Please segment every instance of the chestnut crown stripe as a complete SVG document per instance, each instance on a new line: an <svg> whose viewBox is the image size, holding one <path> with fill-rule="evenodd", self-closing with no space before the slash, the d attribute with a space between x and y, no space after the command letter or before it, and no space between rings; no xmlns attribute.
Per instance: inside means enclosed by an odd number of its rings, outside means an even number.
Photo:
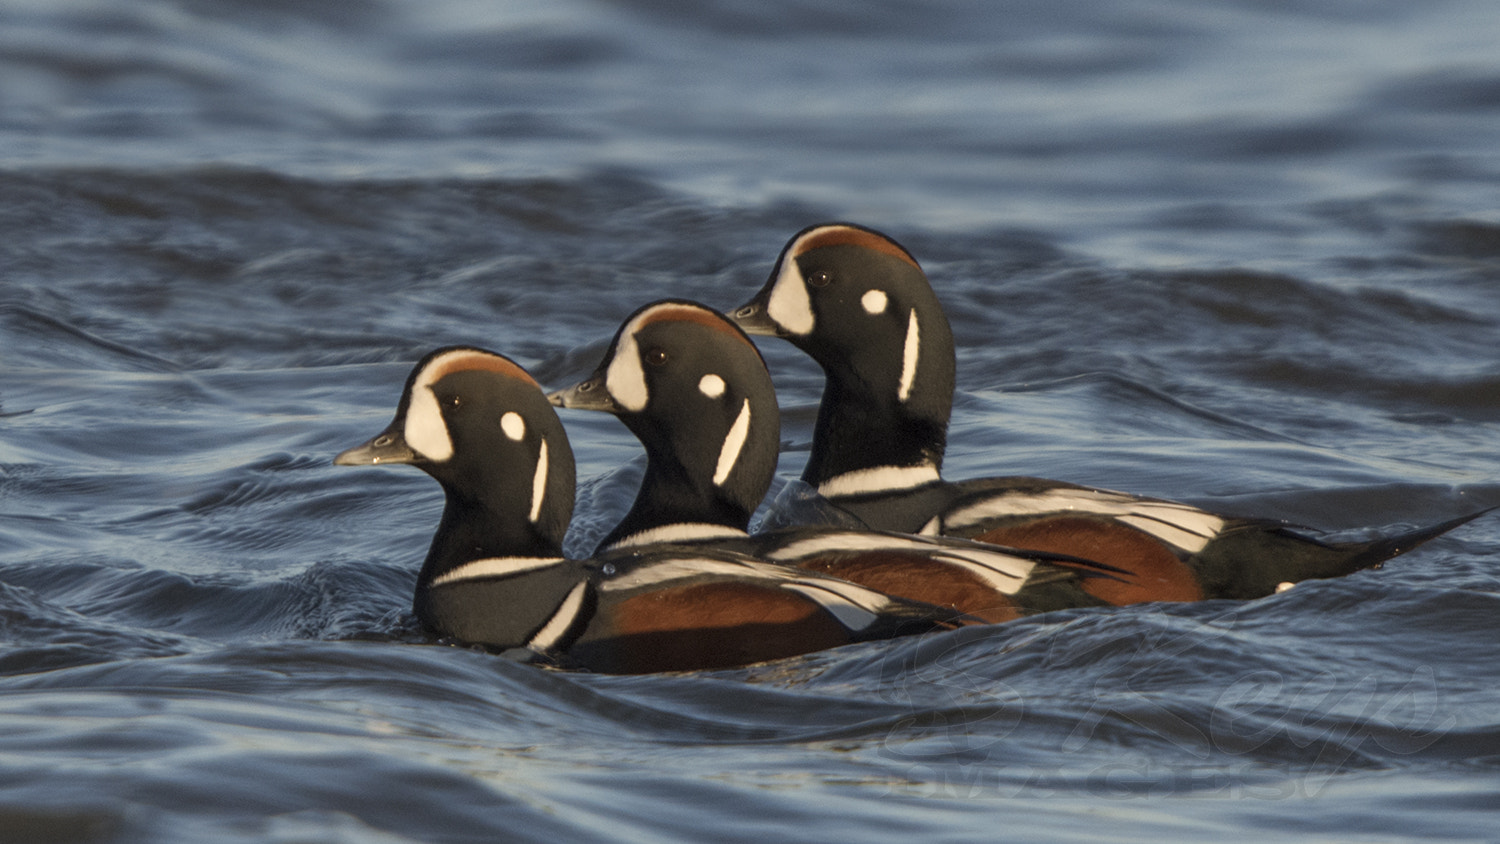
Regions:
<svg viewBox="0 0 1500 844"><path fill-rule="evenodd" d="M522 381L540 388L536 381L524 369L505 358L483 352L468 350L460 350L443 355L434 361L424 370L419 381L420 386L429 386L436 383L446 376L460 371L481 370L493 371Z"/></svg>
<svg viewBox="0 0 1500 844"><path fill-rule="evenodd" d="M702 308L685 305L668 303L649 310L639 316L636 324L631 328L632 333L638 332L652 323L673 321L696 323L730 336L754 348L754 344L730 322L717 314Z"/></svg>
<svg viewBox="0 0 1500 844"><path fill-rule="evenodd" d="M853 245L895 257L919 269L919 265L911 255L888 238L866 230L846 225L831 225L816 229L801 238L793 248L793 256L799 256L811 250L828 246Z"/></svg>

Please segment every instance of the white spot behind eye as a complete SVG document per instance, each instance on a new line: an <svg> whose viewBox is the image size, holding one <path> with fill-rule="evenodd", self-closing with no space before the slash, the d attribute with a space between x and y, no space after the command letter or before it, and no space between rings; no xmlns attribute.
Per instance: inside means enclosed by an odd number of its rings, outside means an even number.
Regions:
<svg viewBox="0 0 1500 844"><path fill-rule="evenodd" d="M453 456L452 441L433 392L429 384L420 379L413 385L411 398L406 417L403 435L407 443L415 452L435 462L444 462Z"/></svg>
<svg viewBox="0 0 1500 844"><path fill-rule="evenodd" d="M916 311L914 308L910 314L903 352L903 362L898 391L898 399L903 402L907 401L910 396L918 363L920 346L919 325Z"/></svg>
<svg viewBox="0 0 1500 844"><path fill-rule="evenodd" d="M768 300L766 312L768 317L784 330L795 335L807 335L813 330L815 322L805 282L792 254L793 250L789 250L782 263L782 267Z"/></svg>
<svg viewBox="0 0 1500 844"><path fill-rule="evenodd" d="M736 463L746 441L751 420L750 400L746 398L722 445L712 483L721 487L727 480L729 475Z"/></svg>
<svg viewBox="0 0 1500 844"><path fill-rule="evenodd" d="M700 391L706 396L710 398L717 398L723 395L726 385L723 379L719 376L715 374L706 374L700 380L698 386Z"/></svg>
<svg viewBox="0 0 1500 844"><path fill-rule="evenodd" d="M547 441L544 437L541 441L539 454L533 480L531 507L529 515L529 522L536 523L539 519L544 502L549 468Z"/></svg>
<svg viewBox="0 0 1500 844"><path fill-rule="evenodd" d="M867 313L873 315L881 313L886 309L887 303L887 296L883 291L876 289L870 289L861 298L861 305Z"/></svg>
<svg viewBox="0 0 1500 844"><path fill-rule="evenodd" d="M501 427L506 436L513 441L520 441L525 437L526 425L521 416L513 411L505 413L501 419Z"/></svg>

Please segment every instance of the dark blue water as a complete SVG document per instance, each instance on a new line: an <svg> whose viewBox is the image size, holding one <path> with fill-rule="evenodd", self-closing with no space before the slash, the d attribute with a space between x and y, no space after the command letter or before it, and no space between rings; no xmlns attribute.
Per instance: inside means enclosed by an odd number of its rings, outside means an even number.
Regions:
<svg viewBox="0 0 1500 844"><path fill-rule="evenodd" d="M961 360L949 475L1038 474L1301 522L1346 536L1393 531L1500 502L1500 8L1490 2L1075 0L1036 2L639 2L0 0L0 840L133 842L660 841L1326 841L1493 840L1500 810L1500 516L1483 519L1377 570L1251 602L1076 611L725 672L624 678L547 672L424 641L406 617L416 568L441 505L436 485L416 471L334 469L330 457L386 424L410 364L439 344L477 343L513 355L553 387L585 374L622 318L642 302L672 294L732 307L758 289L783 241L809 222L843 217L891 232L924 262L952 316ZM625 509L642 465L637 444L614 419L568 414L582 485L570 547L588 548ZM781 483L798 475L822 380L790 347L765 344L787 414Z"/></svg>

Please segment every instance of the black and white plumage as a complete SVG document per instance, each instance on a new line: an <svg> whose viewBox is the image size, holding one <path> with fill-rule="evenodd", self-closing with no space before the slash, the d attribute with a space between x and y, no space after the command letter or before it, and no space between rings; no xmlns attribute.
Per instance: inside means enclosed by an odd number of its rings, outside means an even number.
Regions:
<svg viewBox="0 0 1500 844"><path fill-rule="evenodd" d="M748 536L749 519L769 488L778 452L778 413L769 373L753 343L724 317L696 303L668 299L645 306L626 319L594 374L579 384L549 395L561 407L613 412L638 436L647 452L648 464L640 492L623 523L600 542L600 550L621 550L645 542L671 541L693 547L745 552L762 559L841 577L890 594L950 607L987 621L1009 620L1029 611L1106 603L1090 591L1093 581L1129 580L1129 572L1062 555L1019 552L990 545L877 531L797 527Z"/></svg>
<svg viewBox="0 0 1500 844"><path fill-rule="evenodd" d="M732 552L649 544L584 560L568 560L560 553L574 503L575 462L563 427L535 381L519 366L499 354L469 347L444 347L423 358L408 378L392 424L374 438L335 457L336 465L413 464L439 481L445 493L444 511L418 578L413 608L422 623L443 637L500 650L519 649L531 658L611 673L726 667L794 655L853 642L946 628L964 623L953 611L897 599L847 582L766 563Z"/></svg>
<svg viewBox="0 0 1500 844"><path fill-rule="evenodd" d="M1111 602L1260 597L1303 579L1338 576L1375 565L1476 517L1479 512L1405 534L1360 543L1328 544L1297 533L1276 522L1215 514L1189 505L1040 478L1010 477L948 482L940 476L956 375L954 344L946 316L923 270L909 252L883 233L848 223L827 223L804 228L786 244L760 293L730 314L749 333L783 337L813 358L824 370L826 380L811 451L802 479L841 511L866 524L927 535L955 536L1081 556L1132 571L1136 585L1118 583L1105 593Z"/></svg>

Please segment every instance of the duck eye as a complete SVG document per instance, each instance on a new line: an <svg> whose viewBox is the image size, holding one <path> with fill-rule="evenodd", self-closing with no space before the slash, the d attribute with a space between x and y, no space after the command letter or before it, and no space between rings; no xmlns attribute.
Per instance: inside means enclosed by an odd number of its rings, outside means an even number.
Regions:
<svg viewBox="0 0 1500 844"><path fill-rule="evenodd" d="M441 404L448 409L456 409L460 407L462 403L461 397L456 394L445 397L442 399Z"/></svg>
<svg viewBox="0 0 1500 844"><path fill-rule="evenodd" d="M667 362L668 358L666 351L660 348L652 348L645 352L644 357L647 363L656 366L662 366Z"/></svg>
<svg viewBox="0 0 1500 844"><path fill-rule="evenodd" d="M806 278L807 282L810 286L819 288L827 286L833 280L831 274L826 271L820 270L809 274Z"/></svg>

